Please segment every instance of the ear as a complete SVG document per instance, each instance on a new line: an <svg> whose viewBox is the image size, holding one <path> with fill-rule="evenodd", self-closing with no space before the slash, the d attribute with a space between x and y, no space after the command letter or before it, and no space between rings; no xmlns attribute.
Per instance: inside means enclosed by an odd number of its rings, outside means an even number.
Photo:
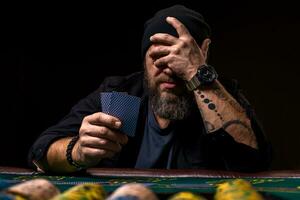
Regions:
<svg viewBox="0 0 300 200"><path fill-rule="evenodd" d="M207 38L205 39L204 39L200 48L201 48L203 55L205 59L205 62L207 60L209 49L209 45L211 42L212 41L208 38Z"/></svg>

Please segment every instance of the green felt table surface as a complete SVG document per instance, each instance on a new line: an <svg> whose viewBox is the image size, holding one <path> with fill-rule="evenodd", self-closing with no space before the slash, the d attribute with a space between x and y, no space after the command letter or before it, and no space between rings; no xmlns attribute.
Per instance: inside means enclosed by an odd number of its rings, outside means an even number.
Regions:
<svg viewBox="0 0 300 200"><path fill-rule="evenodd" d="M102 169L96 169L88 171L87 173L74 175L52 175L39 173L32 171L19 171L6 168L0 168L0 189L4 189L12 185L36 178L44 178L49 180L59 188L62 192L69 188L79 184L88 183L96 183L101 184L108 193L112 192L117 188L127 183L135 182L144 184L154 191L157 194L163 196L174 194L181 191L190 191L199 194L203 194L209 198L212 198L214 193L215 193L217 184L238 178L242 178L249 181L257 191L264 195L266 199L300 200L300 177L298 171L283 172L283 171L248 174L225 172L190 170L180 171L182 170L149 170L145 171L141 170L117 169L118 170Z"/></svg>

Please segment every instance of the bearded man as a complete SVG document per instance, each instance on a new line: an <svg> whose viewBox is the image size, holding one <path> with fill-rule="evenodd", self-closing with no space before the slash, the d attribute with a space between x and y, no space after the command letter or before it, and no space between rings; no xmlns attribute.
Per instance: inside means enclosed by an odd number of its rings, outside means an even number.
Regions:
<svg viewBox="0 0 300 200"><path fill-rule="evenodd" d="M115 76L106 78L98 89L77 103L63 119L43 132L32 146L28 159L35 164L39 170L55 172L73 172L93 167L117 167L145 169L149 168L172 169L216 169L242 171L257 171L267 169L270 163L270 147L250 105L241 92L236 81L221 78L214 67L207 63L210 40L210 28L201 14L182 5L176 5L158 11L154 16L145 23L145 28L141 46L144 63L144 70L124 77ZM101 100L101 94L107 92L123 92L141 99L138 109L138 115L137 126L133 137L129 137L120 129L125 122L117 117L104 112L100 104ZM123 107L127 105L117 105Z"/></svg>

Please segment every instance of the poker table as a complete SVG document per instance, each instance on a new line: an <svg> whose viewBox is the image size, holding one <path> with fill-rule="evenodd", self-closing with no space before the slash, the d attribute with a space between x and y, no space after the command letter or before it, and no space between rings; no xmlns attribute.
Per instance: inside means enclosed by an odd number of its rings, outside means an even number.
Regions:
<svg viewBox="0 0 300 200"><path fill-rule="evenodd" d="M92 168L83 173L69 175L45 174L28 169L5 167L0 167L0 190L16 184L36 178L44 178L50 180L62 192L69 188L82 183L100 183L109 194L117 188L127 183L135 182L136 183L141 183L149 187L161 199L166 199L173 194L183 191L190 191L201 195L207 198L208 200L213 199L217 184L234 179L241 178L249 181L257 191L263 195L266 200L300 200L300 171L268 171L256 173L243 173L224 171L198 170L157 170L153 169L149 170L125 169L116 168L112 169L100 168Z"/></svg>

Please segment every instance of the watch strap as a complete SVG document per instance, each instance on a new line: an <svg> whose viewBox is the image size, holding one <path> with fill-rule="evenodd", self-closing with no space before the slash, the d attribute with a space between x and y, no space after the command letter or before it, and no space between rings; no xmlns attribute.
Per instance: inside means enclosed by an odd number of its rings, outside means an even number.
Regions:
<svg viewBox="0 0 300 200"><path fill-rule="evenodd" d="M201 85L210 85L214 80L218 78L218 74L217 73L213 67L209 65L203 65L198 68L197 73L193 76L191 80L186 82L186 86L189 91L192 91L196 89Z"/></svg>
<svg viewBox="0 0 300 200"><path fill-rule="evenodd" d="M198 88L200 85L201 84L199 80L196 75L194 76L193 76L191 80L186 82L186 86L189 91L192 91Z"/></svg>

